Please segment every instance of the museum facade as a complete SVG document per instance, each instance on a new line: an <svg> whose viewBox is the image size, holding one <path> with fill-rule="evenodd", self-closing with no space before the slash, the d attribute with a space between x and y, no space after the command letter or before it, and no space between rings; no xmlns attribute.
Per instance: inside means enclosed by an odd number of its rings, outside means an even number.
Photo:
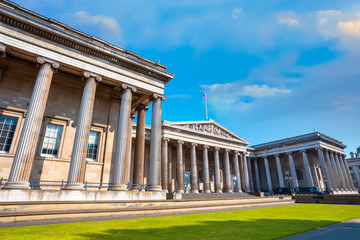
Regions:
<svg viewBox="0 0 360 240"><path fill-rule="evenodd" d="M152 61L71 28L64 24L37 14L8 1L2 1L0 5L0 179L0 197L14 192L23 193L31 189L64 191L68 194L85 190L111 193L115 199L125 198L125 193L132 197L160 199L165 197L167 192L185 193L260 192L272 193L285 188L309 188L315 187L333 193L356 193L344 155L345 144L320 133L314 133L249 147L247 141L212 120L183 122L161 122L161 103L165 100L164 85L175 76L166 70L166 66ZM145 126L145 114L151 115L151 126ZM152 105L152 111L147 113L148 105ZM155 193L146 196L143 192Z"/></svg>

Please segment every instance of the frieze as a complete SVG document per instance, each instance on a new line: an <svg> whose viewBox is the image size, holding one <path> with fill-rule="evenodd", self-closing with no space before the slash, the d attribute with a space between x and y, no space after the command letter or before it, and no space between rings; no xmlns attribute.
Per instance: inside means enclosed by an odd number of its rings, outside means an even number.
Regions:
<svg viewBox="0 0 360 240"><path fill-rule="evenodd" d="M229 133L218 127L212 124L196 123L194 124L188 124L182 125L182 127L200 132L211 134L217 136L221 136L226 138L233 139L233 136Z"/></svg>

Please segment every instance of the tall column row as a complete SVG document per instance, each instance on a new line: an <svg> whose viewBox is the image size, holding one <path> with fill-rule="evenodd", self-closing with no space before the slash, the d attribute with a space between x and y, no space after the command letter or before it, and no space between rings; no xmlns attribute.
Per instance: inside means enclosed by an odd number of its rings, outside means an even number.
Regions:
<svg viewBox="0 0 360 240"><path fill-rule="evenodd" d="M237 191L241 192L241 179L240 172L241 170L239 160L246 161L245 155L235 151L233 152L228 149L222 150L222 155L224 188L222 190L221 183L220 152L220 148L214 146L213 150L214 156L214 185L216 193L229 192ZM199 193L198 161L202 163L202 175L203 189L204 193L211 193L209 161L209 145L201 145L194 143L190 143L190 175L191 193ZM185 174L184 163L184 142L180 140L176 140L176 147L176 191L178 193L184 193L185 187L184 172ZM162 186L168 185L171 178L167 175L161 178ZM248 170L243 170L243 174L246 174L248 181L247 188L250 192L249 175ZM167 158L165 153L168 147L163 141L163 157ZM197 159L197 150L202 151L202 159ZM233 177L231 168L233 170L236 181L233 183ZM170 164L163 160L162 163L170 167ZM172 174L171 171L166 170L167 174ZM170 193L175 189L169 189ZM165 174L165 169L161 172ZM234 183L236 188L232 188ZM232 157L230 160L230 153Z"/></svg>
<svg viewBox="0 0 360 240"><path fill-rule="evenodd" d="M318 163L320 166L322 176L320 176L326 186L325 186L330 192L337 191L354 191L355 189L347 164L345 160L345 155L329 150L321 148L316 148ZM279 154L274 155L276 166L279 187L282 188L286 187L284 180L291 181L291 185L294 189L299 187L299 182L293 156L293 152L286 153L289 169L288 176L284 176ZM303 178L302 180L306 182L306 187L314 187L314 176L312 175L312 171L307 153L308 150L300 150L300 155L303 172ZM268 155L263 158L265 169L265 175L268 192L272 192L273 189L270 171ZM260 182L258 164L257 159L254 160L255 172L256 191L260 191Z"/></svg>
<svg viewBox="0 0 360 240"><path fill-rule="evenodd" d="M61 65L57 62L43 57L38 57L37 61L40 67L28 108L23 127L20 136L14 159L6 185L2 188L9 189L30 189L29 180L30 172L34 158L37 143L44 114L53 75L55 71ZM95 97L97 83L101 81L102 77L94 73L88 72L84 72L84 76L85 82L78 117L67 182L64 189L71 190L84 190L83 184L85 175L85 169L87 150L93 112ZM131 156L130 152L132 139L132 121L134 117L131 113L132 94L137 91L135 87L125 84L121 84L121 100L116 142L115 155L111 185L111 190L118 190L127 191L127 185L130 181L130 176ZM166 190L167 186L160 186L160 166L168 164L161 164L161 101L166 99L163 95L153 94L150 100L153 102L150 162L150 173L149 182L151 191L161 191L162 187ZM134 164L136 171L134 174L134 184L143 184L144 157L145 141L145 113L147 106L141 105L137 107L138 115L138 121L136 133L136 138ZM162 175L166 176L167 169L164 169Z"/></svg>

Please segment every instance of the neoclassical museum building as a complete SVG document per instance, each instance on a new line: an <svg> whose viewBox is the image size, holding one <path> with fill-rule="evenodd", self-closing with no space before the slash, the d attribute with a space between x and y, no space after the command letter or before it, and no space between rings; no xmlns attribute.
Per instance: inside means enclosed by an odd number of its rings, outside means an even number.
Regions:
<svg viewBox="0 0 360 240"><path fill-rule="evenodd" d="M175 76L167 71L165 66L76 30L64 24L37 14L8 1L0 1L0 185L0 201L29 199L28 195L37 200L86 199L165 199L167 192L179 197L183 194L205 194L243 192L247 193L262 192L268 194L281 193L289 189L300 191L326 191L332 194L345 193L357 193L350 175L344 152L345 145L341 142L317 132L249 147L249 142L212 120L181 122L161 121L162 101L166 100L164 93L165 84ZM151 126L145 126L145 114L151 115ZM150 104L153 111L147 111Z"/></svg>

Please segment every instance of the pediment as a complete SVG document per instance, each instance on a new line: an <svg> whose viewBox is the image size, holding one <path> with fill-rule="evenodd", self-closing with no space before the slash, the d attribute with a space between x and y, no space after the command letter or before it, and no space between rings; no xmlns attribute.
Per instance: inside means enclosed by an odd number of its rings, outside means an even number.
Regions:
<svg viewBox="0 0 360 240"><path fill-rule="evenodd" d="M245 144L249 144L247 141L240 137L216 122L212 120L207 120L209 121L198 121L176 122L165 122L166 125L197 132L208 135L211 135L217 137L240 141L241 143Z"/></svg>

